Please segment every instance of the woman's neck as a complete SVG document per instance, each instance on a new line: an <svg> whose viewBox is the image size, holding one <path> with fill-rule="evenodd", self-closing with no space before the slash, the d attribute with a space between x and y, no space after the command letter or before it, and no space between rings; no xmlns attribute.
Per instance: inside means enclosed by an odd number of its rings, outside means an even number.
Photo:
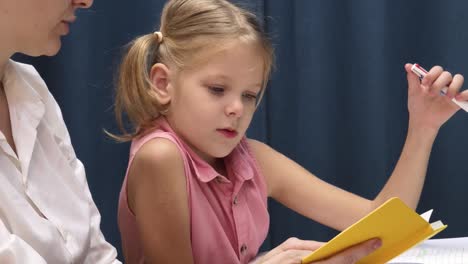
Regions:
<svg viewBox="0 0 468 264"><path fill-rule="evenodd" d="M0 94L5 94L5 91L3 81L3 74L1 74L0 77Z"/></svg>
<svg viewBox="0 0 468 264"><path fill-rule="evenodd" d="M4 73L6 66L10 59L14 54L18 52L18 49L17 44L14 37L10 35L8 35L12 33L7 30L5 30L5 25L12 24L3 20L6 20L4 19L0 19L0 32L4 33L2 40L0 43L0 80L2 80L4 75Z"/></svg>
<svg viewBox="0 0 468 264"><path fill-rule="evenodd" d="M9 60L9 56L7 59L3 60L3 58L0 58L0 83L3 87L3 79L5 71L6 66Z"/></svg>

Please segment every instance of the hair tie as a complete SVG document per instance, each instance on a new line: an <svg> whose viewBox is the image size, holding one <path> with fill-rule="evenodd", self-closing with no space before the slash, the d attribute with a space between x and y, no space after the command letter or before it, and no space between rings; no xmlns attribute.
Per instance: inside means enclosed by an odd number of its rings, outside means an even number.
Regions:
<svg viewBox="0 0 468 264"><path fill-rule="evenodd" d="M166 116L168 114L169 110L169 108L168 107L164 109L159 111L159 114L163 116Z"/></svg>
<svg viewBox="0 0 468 264"><path fill-rule="evenodd" d="M161 32L160 31L156 31L153 33L157 38L158 44L162 43L163 39L163 36Z"/></svg>

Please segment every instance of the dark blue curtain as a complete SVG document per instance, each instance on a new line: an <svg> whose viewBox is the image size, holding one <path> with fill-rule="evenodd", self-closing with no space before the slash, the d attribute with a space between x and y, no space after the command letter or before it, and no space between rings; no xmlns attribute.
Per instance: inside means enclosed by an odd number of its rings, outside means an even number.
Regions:
<svg viewBox="0 0 468 264"><path fill-rule="evenodd" d="M468 15L468 2L460 0L435 1L373 0L340 1L336 0L257 0L242 2L262 19L276 49L277 62L265 97L248 132L250 136L264 141L328 182L367 198L373 198L383 186L393 169L401 151L407 128L407 87L404 66L405 62L417 62L428 68L438 63L451 71L468 75ZM103 129L117 132L112 112L113 78L120 58L123 45L138 35L156 30L164 1L96 0L92 9L80 12L78 21L72 28L72 34L65 38L61 52L53 58L29 58L18 55L17 59L34 64L45 79L61 107L78 156L85 164L89 184L96 203L102 215L102 229L108 240L120 250L120 239L116 222L118 196L128 160L128 144L117 144L103 135ZM419 212L434 208L434 219L441 219L450 226L439 237L468 236L468 229L464 226L468 219L468 165L468 114L461 111L442 127L432 151L426 183L419 206ZM264 245L264 251L277 245L290 236L318 240L329 240L336 232L301 216L270 200L271 226L269 236Z"/></svg>

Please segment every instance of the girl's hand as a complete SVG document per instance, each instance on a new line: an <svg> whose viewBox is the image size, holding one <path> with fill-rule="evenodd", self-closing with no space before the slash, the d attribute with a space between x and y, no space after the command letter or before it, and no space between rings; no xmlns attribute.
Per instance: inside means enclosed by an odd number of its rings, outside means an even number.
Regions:
<svg viewBox="0 0 468 264"><path fill-rule="evenodd" d="M440 127L456 112L460 109L456 104L450 100L455 97L466 100L468 98L468 92L458 93L463 84L464 80L463 76L457 73L453 78L450 72L444 71L442 67L438 66L433 67L424 78L420 81L418 77L411 71L412 64L406 64L405 68L407 72L408 86L408 108L410 117L410 128L421 129L430 129L437 132ZM444 87L449 87L445 96L439 94Z"/></svg>
<svg viewBox="0 0 468 264"><path fill-rule="evenodd" d="M325 243L321 242L303 240L293 237L291 237L284 242L261 257L254 262L254 264L274 264L278 263L290 264L301 263L302 258L308 255L313 251L317 249Z"/></svg>
<svg viewBox="0 0 468 264"><path fill-rule="evenodd" d="M302 259L325 243L319 242L302 240L295 238L289 238L289 239L263 256L253 263L258 264L274 264L278 263L285 264L301 264ZM373 239L351 247L327 259L312 263L319 264L351 264L355 263L360 259L368 255L379 247L380 247L381 243L379 239Z"/></svg>

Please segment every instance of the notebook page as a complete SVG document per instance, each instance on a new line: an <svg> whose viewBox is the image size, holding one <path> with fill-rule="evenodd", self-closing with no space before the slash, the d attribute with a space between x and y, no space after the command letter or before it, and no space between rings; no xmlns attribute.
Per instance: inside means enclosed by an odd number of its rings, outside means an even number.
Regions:
<svg viewBox="0 0 468 264"><path fill-rule="evenodd" d="M429 240L407 251L406 252L390 261L391 264L403 263L410 264L408 263L437 264L464 264L468 263L468 237L463 238L437 239Z"/></svg>

